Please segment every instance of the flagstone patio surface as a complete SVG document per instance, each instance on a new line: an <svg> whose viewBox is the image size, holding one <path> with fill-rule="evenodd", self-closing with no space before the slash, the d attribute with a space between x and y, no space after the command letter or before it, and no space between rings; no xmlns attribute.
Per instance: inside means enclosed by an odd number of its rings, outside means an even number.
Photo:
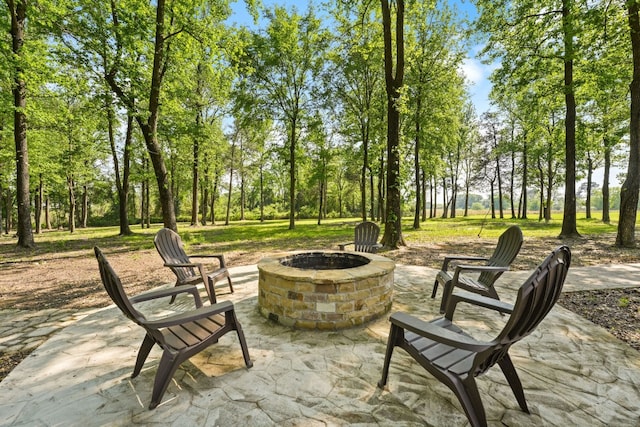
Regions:
<svg viewBox="0 0 640 427"><path fill-rule="evenodd" d="M222 288L218 300L232 300L245 333L254 367L246 370L235 334L230 334L180 367L157 410L147 410L160 351L153 350L139 378L129 378L145 331L125 318L114 306L82 313L28 313L11 310L1 312L0 349L44 342L0 383L0 426L196 425L216 426L465 426L468 422L453 393L439 383L399 348L394 352L387 389L377 389L389 329L388 316L358 327L333 332L290 329L260 316L257 305L258 272L255 265L230 269L236 292L228 295ZM640 353L596 325L557 305L534 333L513 347L510 353L523 384L531 415L522 412L497 366L478 380L490 426L640 426ZM406 311L427 320L438 316L439 299L429 298L436 271L423 267L397 265L392 311ZM612 287L627 287L640 285L640 265L616 265L570 269L564 291ZM493 338L506 319L499 314L461 305L454 318L477 338ZM507 272L496 287L504 300L511 301L516 289L529 272ZM171 306L165 300L144 306L144 311L158 315L169 310L185 310L192 301L184 299Z"/></svg>

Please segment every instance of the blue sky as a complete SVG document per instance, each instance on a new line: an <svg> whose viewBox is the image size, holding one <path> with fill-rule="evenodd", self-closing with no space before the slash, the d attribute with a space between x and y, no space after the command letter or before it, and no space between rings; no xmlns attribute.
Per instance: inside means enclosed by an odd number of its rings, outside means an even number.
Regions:
<svg viewBox="0 0 640 427"><path fill-rule="evenodd" d="M469 92L476 109L478 116L489 109L488 98L491 87L488 78L491 72L491 68L489 66L482 64L475 54L481 49L477 46L473 46L469 51L467 60L463 64L462 69L469 83ZM254 25L243 1L238 1L232 4L233 14L228 22L251 27ZM302 1L290 0L262 0L263 5L268 6L281 5L290 10L294 5L299 11L305 11L309 3L316 5L320 4L319 0ZM470 0L449 0L450 4L467 17L472 18L476 15L476 11L475 7Z"/></svg>

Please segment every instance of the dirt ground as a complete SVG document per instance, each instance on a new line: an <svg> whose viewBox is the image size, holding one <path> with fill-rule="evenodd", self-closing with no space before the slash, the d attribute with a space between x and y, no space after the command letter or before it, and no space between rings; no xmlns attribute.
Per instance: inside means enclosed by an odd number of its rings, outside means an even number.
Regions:
<svg viewBox="0 0 640 427"><path fill-rule="evenodd" d="M89 246L86 250L42 255L27 262L0 262L0 309L37 310L47 308L83 309L107 306L111 303L100 282L96 261ZM569 309L604 327L640 351L640 289L634 289L568 293L563 294L559 303ZM601 235L596 238L583 238L563 242L557 239L540 239L528 238L512 268L519 270L532 269L555 247L564 243L572 248L572 266L583 266L616 263L640 263L640 249L620 249L613 246L615 235ZM116 249L105 253L125 285L128 292L133 295L161 284L173 282L174 278L169 270L165 268L155 250L130 252L125 249ZM440 268L443 254L471 253L481 255L488 255L495 241L477 240L460 240L428 245L413 245L383 254L399 263ZM256 248L245 252L225 253L228 266L255 264L263 257L270 255ZM27 355L23 354L0 354L0 380Z"/></svg>

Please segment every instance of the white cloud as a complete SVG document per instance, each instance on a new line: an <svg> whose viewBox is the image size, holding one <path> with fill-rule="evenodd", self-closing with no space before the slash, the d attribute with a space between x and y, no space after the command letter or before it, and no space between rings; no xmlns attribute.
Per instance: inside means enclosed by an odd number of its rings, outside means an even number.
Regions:
<svg viewBox="0 0 640 427"><path fill-rule="evenodd" d="M463 62L461 69L468 82L472 85L476 85L480 83L484 80L486 80L485 72L486 67L479 61L475 59L471 58L466 58Z"/></svg>

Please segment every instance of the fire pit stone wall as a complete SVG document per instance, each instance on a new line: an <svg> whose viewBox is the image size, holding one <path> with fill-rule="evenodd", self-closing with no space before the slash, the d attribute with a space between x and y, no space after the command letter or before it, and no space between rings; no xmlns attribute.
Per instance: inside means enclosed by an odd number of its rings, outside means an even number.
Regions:
<svg viewBox="0 0 640 427"><path fill-rule="evenodd" d="M364 253L323 251L320 255L329 257L356 257L365 259L363 265L350 268L328 269L298 268L285 265L293 257L305 256L299 253L279 258L272 257L263 259L258 263L259 277L259 290L258 303L261 314L266 317L286 326L303 329L336 330L360 325L376 318L390 310L392 302L395 262L380 255ZM319 256L317 251L310 256Z"/></svg>

